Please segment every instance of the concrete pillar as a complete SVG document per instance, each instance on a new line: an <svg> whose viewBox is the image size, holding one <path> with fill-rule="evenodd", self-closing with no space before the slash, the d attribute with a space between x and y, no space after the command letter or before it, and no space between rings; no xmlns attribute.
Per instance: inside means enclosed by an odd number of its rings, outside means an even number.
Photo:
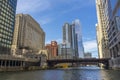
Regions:
<svg viewBox="0 0 120 80"><path fill-rule="evenodd" d="M18 61L16 61L16 66L18 66Z"/></svg>
<svg viewBox="0 0 120 80"><path fill-rule="evenodd" d="M1 63L0 65L2 68L3 61L1 59Z"/></svg>
<svg viewBox="0 0 120 80"><path fill-rule="evenodd" d="M15 63L15 68L16 66L16 61L14 61Z"/></svg>
<svg viewBox="0 0 120 80"><path fill-rule="evenodd" d="M119 41L118 45L118 49L120 49L120 43ZM119 51L118 56L120 56L120 50Z"/></svg>
<svg viewBox="0 0 120 80"><path fill-rule="evenodd" d="M25 63L24 60L22 64L23 66L24 67L25 67Z"/></svg>
<svg viewBox="0 0 120 80"><path fill-rule="evenodd" d="M8 67L12 67L10 65L10 59L8 62Z"/></svg>
<svg viewBox="0 0 120 80"><path fill-rule="evenodd" d="M20 66L20 61L17 61L17 66L21 67Z"/></svg>
<svg viewBox="0 0 120 80"><path fill-rule="evenodd" d="M12 65L10 66L14 67L14 61L12 59L11 63Z"/></svg>
<svg viewBox="0 0 120 80"><path fill-rule="evenodd" d="M21 61L20 65L22 68L23 64L23 61Z"/></svg>
<svg viewBox="0 0 120 80"><path fill-rule="evenodd" d="M5 59L4 67L6 68L7 62Z"/></svg>
<svg viewBox="0 0 120 80"><path fill-rule="evenodd" d="M0 68L2 64L1 65L2 60L0 60Z"/></svg>

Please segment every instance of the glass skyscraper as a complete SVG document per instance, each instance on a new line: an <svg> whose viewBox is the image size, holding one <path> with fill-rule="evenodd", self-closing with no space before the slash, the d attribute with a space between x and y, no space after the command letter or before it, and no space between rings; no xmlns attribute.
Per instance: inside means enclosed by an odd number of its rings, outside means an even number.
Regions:
<svg viewBox="0 0 120 80"><path fill-rule="evenodd" d="M73 39L77 39L75 41L75 45L76 47L74 48L79 50L76 50L75 49L75 56L79 56L81 58L85 57L84 56L84 49L82 39L82 31L81 33L82 30L81 29L80 22L77 18L76 20L72 22L72 27L76 28L75 29L75 38ZM78 52L77 54L76 51Z"/></svg>
<svg viewBox="0 0 120 80"><path fill-rule="evenodd" d="M82 40L82 36L80 24L79 20L75 20L75 22L74 20L72 24L66 23L64 24L63 29L63 44L65 42L67 47L70 46L68 47L72 49L72 55L71 53L72 57L77 58L79 57L82 58L84 57L84 50Z"/></svg>
<svg viewBox="0 0 120 80"><path fill-rule="evenodd" d="M17 0L0 0L0 54L10 54L10 53L12 42L14 29L15 17L16 10Z"/></svg>
<svg viewBox="0 0 120 80"><path fill-rule="evenodd" d="M71 37L72 33L71 29L72 29L70 24L69 23L65 23L63 27L63 42L67 44L70 44L71 47L72 39L72 35Z"/></svg>

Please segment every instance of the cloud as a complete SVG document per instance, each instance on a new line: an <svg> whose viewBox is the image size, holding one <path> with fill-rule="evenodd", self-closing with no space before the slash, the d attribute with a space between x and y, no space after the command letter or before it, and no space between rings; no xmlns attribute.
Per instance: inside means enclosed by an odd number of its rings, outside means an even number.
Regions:
<svg viewBox="0 0 120 80"><path fill-rule="evenodd" d="M51 42L51 40L48 40L44 43L46 44L50 44Z"/></svg>
<svg viewBox="0 0 120 80"><path fill-rule="evenodd" d="M41 24L39 25L44 25L49 23L53 20L50 18L42 18L44 19L40 19L37 21Z"/></svg>
<svg viewBox="0 0 120 80"><path fill-rule="evenodd" d="M60 38L56 40L58 43L58 44L62 43L62 39Z"/></svg>
<svg viewBox="0 0 120 80"><path fill-rule="evenodd" d="M97 45L96 40L89 40L91 41L87 41L83 42L84 46L85 52L96 52L97 50Z"/></svg>
<svg viewBox="0 0 120 80"><path fill-rule="evenodd" d="M58 44L62 43L62 39L61 38L57 38L59 39L48 40L44 43L46 44L50 44L52 40L53 41L57 41Z"/></svg>
<svg viewBox="0 0 120 80"><path fill-rule="evenodd" d="M80 8L88 7L94 5L95 5L95 1L93 0L87 0L87 4L85 1L86 0L71 0L69 1L65 0L64 2L68 4L70 5L74 5L66 10L63 10L61 13L63 14L71 12L75 10L82 9ZM63 2L63 1L62 0L62 2ZM66 1L67 1L68 2L66 2Z"/></svg>
<svg viewBox="0 0 120 80"><path fill-rule="evenodd" d="M33 0L35 1L31 0L18 0L17 7L17 13L32 13L40 11L39 12L46 10L50 8L50 3L46 0Z"/></svg>

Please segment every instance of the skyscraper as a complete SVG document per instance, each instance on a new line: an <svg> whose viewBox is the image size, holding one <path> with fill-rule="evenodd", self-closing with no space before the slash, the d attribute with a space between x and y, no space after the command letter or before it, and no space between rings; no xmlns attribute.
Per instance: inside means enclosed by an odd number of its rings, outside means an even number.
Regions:
<svg viewBox="0 0 120 80"><path fill-rule="evenodd" d="M11 45L12 45L13 36L14 26L15 20L15 16L16 10L17 0L0 0L0 54L10 54Z"/></svg>
<svg viewBox="0 0 120 80"><path fill-rule="evenodd" d="M65 23L63 27L63 44L65 42L67 47L71 48L70 51L71 49L72 53L71 55L76 58L78 57L83 58L84 56L84 50L82 41L82 37L80 23L78 19L74 21L73 20L72 24Z"/></svg>
<svg viewBox="0 0 120 80"><path fill-rule="evenodd" d="M69 23L65 23L63 27L63 42L70 45L71 47L72 43L72 28L70 24Z"/></svg>
<svg viewBox="0 0 120 80"><path fill-rule="evenodd" d="M72 27L75 28L75 39L74 37L75 41L75 55L80 57L81 58L85 57L84 56L84 49L82 39L82 32L80 24L80 22L77 18L74 22L73 20ZM77 49L79 50L76 50ZM78 53L77 54L77 52L78 52Z"/></svg>
<svg viewBox="0 0 120 80"><path fill-rule="evenodd" d="M63 38L62 51L61 50L62 54L62 55L66 56L66 59L69 55L70 58L73 58L74 55L72 54L74 54L73 49L73 43L72 30L72 25L68 23L65 23L63 27Z"/></svg>
<svg viewBox="0 0 120 80"><path fill-rule="evenodd" d="M99 53L98 51L99 55L99 58L109 58L110 56L108 46L108 38L107 27L111 26L109 25L110 21L111 13L111 9L110 0L96 0L96 8L97 12L98 24L96 25L97 27L97 35L98 49Z"/></svg>
<svg viewBox="0 0 120 80"><path fill-rule="evenodd" d="M120 0L111 0L112 10L112 14L111 18L110 25L107 29L108 35L109 47L111 59L109 62L110 62L110 67L113 68L120 68L119 64L120 66L119 60L120 62Z"/></svg>

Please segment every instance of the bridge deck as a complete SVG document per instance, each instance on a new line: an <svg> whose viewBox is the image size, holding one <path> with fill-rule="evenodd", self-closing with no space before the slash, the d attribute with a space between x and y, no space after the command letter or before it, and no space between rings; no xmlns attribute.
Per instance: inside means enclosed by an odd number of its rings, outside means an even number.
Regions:
<svg viewBox="0 0 120 80"><path fill-rule="evenodd" d="M100 59L96 58L89 58L81 59L83 58L79 59L57 59L47 60L48 63L56 63L54 62L58 63L62 63L69 62L69 63L74 62L100 62L98 63L102 62L100 63L107 62L110 60L107 58Z"/></svg>

